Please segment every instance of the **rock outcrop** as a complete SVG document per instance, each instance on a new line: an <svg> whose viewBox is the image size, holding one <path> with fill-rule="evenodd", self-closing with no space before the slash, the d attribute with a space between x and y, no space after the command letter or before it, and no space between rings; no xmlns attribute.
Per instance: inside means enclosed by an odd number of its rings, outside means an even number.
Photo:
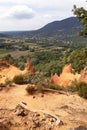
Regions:
<svg viewBox="0 0 87 130"><path fill-rule="evenodd" d="M55 130L55 127L57 130L58 126L62 125L61 126L64 124L63 123L59 118L59 117L56 116L52 114L43 112L41 111L32 111L29 109L28 108L26 104L22 103L21 103L17 105L15 109L11 110L13 109L1 108L0 111L0 130Z"/></svg>
<svg viewBox="0 0 87 130"><path fill-rule="evenodd" d="M51 77L51 83L53 83L57 85L64 86L70 86L73 81L79 81L80 75L81 74L75 73L74 75L74 71L70 63L69 65L65 65L63 69L61 74L60 75L59 77L57 74L56 74L52 76Z"/></svg>
<svg viewBox="0 0 87 130"><path fill-rule="evenodd" d="M25 68L26 73L27 72L32 71L30 72L35 72L35 69L32 65L31 67L30 60L28 57Z"/></svg>
<svg viewBox="0 0 87 130"><path fill-rule="evenodd" d="M51 83L56 84L60 83L59 82L59 77L56 72L52 77L51 75Z"/></svg>
<svg viewBox="0 0 87 130"><path fill-rule="evenodd" d="M4 83L6 79L12 80L16 75L26 74L27 73L31 71L31 72L35 72L35 68L30 65L30 59L27 59L26 65L24 70L21 70L17 67L13 65L11 65L9 61L5 59L1 59L0 62L0 83ZM3 68L3 63L5 65Z"/></svg>
<svg viewBox="0 0 87 130"><path fill-rule="evenodd" d="M82 81L87 83L87 65L81 72L81 76L79 80L80 81Z"/></svg>

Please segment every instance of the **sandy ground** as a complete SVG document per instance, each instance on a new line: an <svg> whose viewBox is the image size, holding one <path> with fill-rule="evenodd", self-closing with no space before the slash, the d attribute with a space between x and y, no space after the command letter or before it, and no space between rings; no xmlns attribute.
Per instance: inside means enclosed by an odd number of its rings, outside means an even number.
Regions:
<svg viewBox="0 0 87 130"><path fill-rule="evenodd" d="M19 75L23 73L23 71L22 71L18 68L12 65L10 65L10 67L2 69L1 71L0 69L0 83L4 83L6 79L12 80L14 77L14 76Z"/></svg>
<svg viewBox="0 0 87 130"><path fill-rule="evenodd" d="M33 96L28 94L27 93L25 89L27 85L15 85L15 86L9 89L5 89L1 91L0 92L0 107L4 108L13 109L17 106L18 103L23 102L27 103L28 107L32 110L42 110L46 112L57 115L63 122L63 126L62 124L59 128L58 126L58 130L67 130L67 128L72 128L76 126L83 125L87 126L87 100L84 99L80 97L76 94L66 93L65 94L61 94L57 92L49 92L44 94L44 98L43 96L42 98L40 93L36 94L34 99Z"/></svg>

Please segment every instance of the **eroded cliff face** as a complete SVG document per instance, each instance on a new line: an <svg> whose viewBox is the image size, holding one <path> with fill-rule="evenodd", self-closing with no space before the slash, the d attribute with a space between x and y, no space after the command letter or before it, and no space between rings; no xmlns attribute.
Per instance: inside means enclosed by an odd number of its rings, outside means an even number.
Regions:
<svg viewBox="0 0 87 130"><path fill-rule="evenodd" d="M56 73L52 76L51 77L51 83L56 84L58 85L59 83L59 77Z"/></svg>
<svg viewBox="0 0 87 130"><path fill-rule="evenodd" d="M87 66L81 71L81 75L79 80L87 83Z"/></svg>
<svg viewBox="0 0 87 130"><path fill-rule="evenodd" d="M73 81L79 81L79 79L81 75L77 73L73 73L74 71L70 63L69 65L65 65L63 69L61 74L60 75L59 77L57 74L56 74L52 76L51 77L51 82L58 85L62 86L66 86L64 87L69 86L71 85Z"/></svg>
<svg viewBox="0 0 87 130"><path fill-rule="evenodd" d="M30 71L35 72L35 68L30 65L30 59L27 59L26 66L25 64L25 69L23 70L19 70L21 69L13 65L11 65L9 61L5 59L1 59L0 62L0 83L4 83L6 79L12 80L16 75L19 75L28 73ZM4 63L5 66L3 66Z"/></svg>
<svg viewBox="0 0 87 130"><path fill-rule="evenodd" d="M31 67L30 59L28 58L25 66L25 70L23 70L27 72L26 73L30 71L33 72L35 72L35 69L32 65Z"/></svg>

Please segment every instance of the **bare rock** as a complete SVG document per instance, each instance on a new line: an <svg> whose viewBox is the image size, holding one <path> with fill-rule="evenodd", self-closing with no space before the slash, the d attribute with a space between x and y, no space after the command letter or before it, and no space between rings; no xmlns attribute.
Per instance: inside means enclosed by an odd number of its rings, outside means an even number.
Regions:
<svg viewBox="0 0 87 130"><path fill-rule="evenodd" d="M27 111L27 104L23 102L22 102L16 106L15 111L16 115L19 116L26 116L28 114Z"/></svg>

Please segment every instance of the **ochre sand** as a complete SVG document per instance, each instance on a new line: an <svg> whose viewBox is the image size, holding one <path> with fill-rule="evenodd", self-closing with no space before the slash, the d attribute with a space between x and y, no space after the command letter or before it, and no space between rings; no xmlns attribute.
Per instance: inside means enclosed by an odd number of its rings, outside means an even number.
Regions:
<svg viewBox="0 0 87 130"><path fill-rule="evenodd" d="M42 98L40 93L35 94L35 98L32 97L34 96L27 94L26 90L27 85L15 85L15 86L9 89L5 89L1 91L0 92L0 107L5 108L3 107L10 109L14 109L20 102L24 102L28 104L29 109L34 110L40 110L51 113L56 115L63 121L64 125L61 126L57 129L60 130L66 130L66 128L72 128L76 126L83 125L87 125L87 100L84 99L80 97L76 94L67 93L63 94L61 94L58 92L48 92L44 94L44 98L43 96Z"/></svg>

